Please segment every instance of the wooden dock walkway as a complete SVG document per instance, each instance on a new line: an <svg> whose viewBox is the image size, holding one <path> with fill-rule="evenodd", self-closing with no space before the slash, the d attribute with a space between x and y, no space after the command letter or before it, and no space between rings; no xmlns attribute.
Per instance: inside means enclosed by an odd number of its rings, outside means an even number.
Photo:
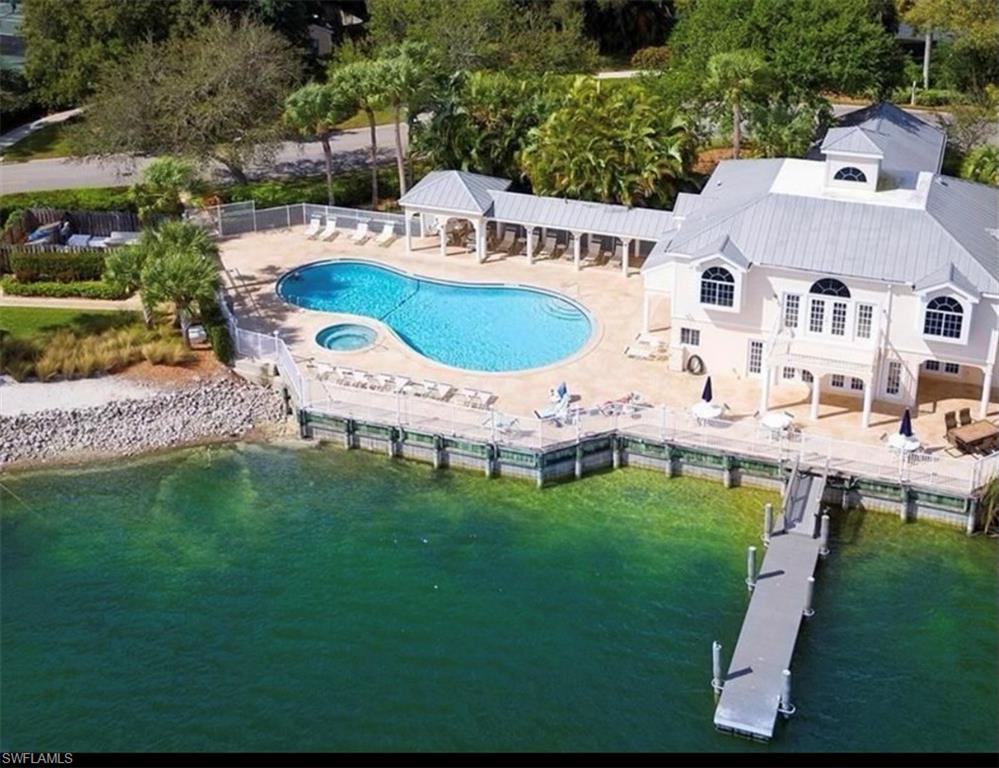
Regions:
<svg viewBox="0 0 999 768"><path fill-rule="evenodd" d="M789 482L783 507L783 520L777 525L756 579L756 583L722 689L714 718L715 728L762 741L771 739L780 708L785 669L790 669L792 656L808 599L808 579L814 574L820 551L819 518L826 477L800 474L795 469Z"/></svg>

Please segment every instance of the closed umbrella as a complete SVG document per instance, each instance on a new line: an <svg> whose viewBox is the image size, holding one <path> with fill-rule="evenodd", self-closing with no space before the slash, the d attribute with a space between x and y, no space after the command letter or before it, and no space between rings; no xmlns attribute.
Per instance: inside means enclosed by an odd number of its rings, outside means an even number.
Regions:
<svg viewBox="0 0 999 768"><path fill-rule="evenodd" d="M722 412L722 407L711 403L713 396L711 380L710 375L706 381L702 393L701 400L694 405L690 410L699 423L704 421L718 418Z"/></svg>
<svg viewBox="0 0 999 768"><path fill-rule="evenodd" d="M713 397L711 377L708 376L703 389L702 394L702 400L705 402L710 403Z"/></svg>
<svg viewBox="0 0 999 768"><path fill-rule="evenodd" d="M899 433L903 436L907 438L913 437L910 411L907 407L903 414L900 425Z"/></svg>

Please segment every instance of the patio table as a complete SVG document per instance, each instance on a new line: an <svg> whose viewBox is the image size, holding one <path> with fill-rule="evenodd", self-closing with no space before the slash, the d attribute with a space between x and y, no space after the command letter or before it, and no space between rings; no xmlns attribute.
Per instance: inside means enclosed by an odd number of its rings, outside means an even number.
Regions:
<svg viewBox="0 0 999 768"><path fill-rule="evenodd" d="M973 451L985 443L999 437L999 427L987 420L981 420L950 430L947 434L959 448L968 452Z"/></svg>

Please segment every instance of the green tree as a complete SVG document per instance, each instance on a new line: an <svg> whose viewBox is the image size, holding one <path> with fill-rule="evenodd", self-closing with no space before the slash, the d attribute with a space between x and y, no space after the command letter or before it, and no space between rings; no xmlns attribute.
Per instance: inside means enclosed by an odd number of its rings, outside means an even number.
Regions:
<svg viewBox="0 0 999 768"><path fill-rule="evenodd" d="M520 176L519 154L528 142L530 131L548 118L563 98L569 86L563 76L530 77L516 77L503 73L477 72L473 73L459 72L450 78L435 94L428 108L431 116L428 121L415 125L411 140L413 148L438 168L453 168L514 179Z"/></svg>
<svg viewBox="0 0 999 768"><path fill-rule="evenodd" d="M192 310L196 303L207 302L214 296L218 286L218 247L202 228L187 222L170 221L164 223L155 229L145 231L136 248L144 250L144 262L141 268L140 281L145 301L151 306L163 302L170 302L174 305L185 343L190 346L188 333L191 322Z"/></svg>
<svg viewBox="0 0 999 768"><path fill-rule="evenodd" d="M790 102L781 99L761 100L749 105L747 121L756 151L764 157L804 157L814 139L831 123L833 115L829 104L825 99L818 98L812 101Z"/></svg>
<svg viewBox="0 0 999 768"><path fill-rule="evenodd" d="M172 33L183 34L204 22L206 7L198 0L131 0L127 3L105 0L26 0L23 4L24 21L21 30L26 50L25 72L39 100L52 107L75 105L91 94L105 67L123 59L131 48L143 41L163 41Z"/></svg>
<svg viewBox="0 0 999 768"><path fill-rule="evenodd" d="M981 183L995 186L999 186L999 147L992 145L984 145L972 149L965 158L961 167L961 177Z"/></svg>
<svg viewBox="0 0 999 768"><path fill-rule="evenodd" d="M740 153L743 118L743 106L746 101L760 94L764 87L768 73L766 64L760 54L751 50L738 50L716 54L709 59L705 87L708 92L715 94L722 105L731 112L733 157L737 159Z"/></svg>
<svg viewBox="0 0 999 768"><path fill-rule="evenodd" d="M152 307L149 301L149 297L143 289L142 274L148 252L148 242L150 230L146 230L143 234L138 245L132 245L115 248L110 250L105 259L105 265L103 277L105 281L129 293L139 292L145 325L150 328L152 322Z"/></svg>
<svg viewBox="0 0 999 768"><path fill-rule="evenodd" d="M953 49L951 66L959 81L958 87L979 91L989 82L995 82L999 74L999 17L994 0L915 0L908 3L903 18L916 29L927 33L947 32L951 39L950 44Z"/></svg>
<svg viewBox="0 0 999 768"><path fill-rule="evenodd" d="M245 169L250 163L271 158L282 135L281 116L283 101L297 81L301 64L289 44L275 32L249 17L234 21L218 13L191 35L159 43L145 42L132 50L127 58L106 68L73 139L76 154L103 156L149 154L170 154L220 162L241 183L247 180Z"/></svg>
<svg viewBox="0 0 999 768"><path fill-rule="evenodd" d="M693 156L693 140L685 120L644 89L632 83L610 89L592 78L580 77L576 81L563 105L553 113L543 125L532 131L531 142L521 154L522 166L535 191L542 194L632 205L669 205L674 199L680 183L687 177Z"/></svg>
<svg viewBox="0 0 999 768"><path fill-rule="evenodd" d="M331 144L331 139L337 130L336 126L354 114L354 100L334 86L311 83L295 91L286 98L284 106L284 120L302 136L318 138L323 147L328 198L329 205L335 204L333 186L333 154Z"/></svg>
<svg viewBox="0 0 999 768"><path fill-rule="evenodd" d="M203 186L198 170L190 160L170 156L155 158L144 170L140 181L130 191L141 219L148 220L151 214L179 215L184 209L191 196L201 190Z"/></svg>

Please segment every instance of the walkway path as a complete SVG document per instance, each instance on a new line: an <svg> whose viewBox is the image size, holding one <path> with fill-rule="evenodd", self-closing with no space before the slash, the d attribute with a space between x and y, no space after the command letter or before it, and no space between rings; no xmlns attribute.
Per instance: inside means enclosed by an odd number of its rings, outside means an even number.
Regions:
<svg viewBox="0 0 999 768"><path fill-rule="evenodd" d="M0 294L0 307L24 307L57 308L87 310L141 311L141 304L137 295L124 300L109 300L74 298L56 298L7 296Z"/></svg>

